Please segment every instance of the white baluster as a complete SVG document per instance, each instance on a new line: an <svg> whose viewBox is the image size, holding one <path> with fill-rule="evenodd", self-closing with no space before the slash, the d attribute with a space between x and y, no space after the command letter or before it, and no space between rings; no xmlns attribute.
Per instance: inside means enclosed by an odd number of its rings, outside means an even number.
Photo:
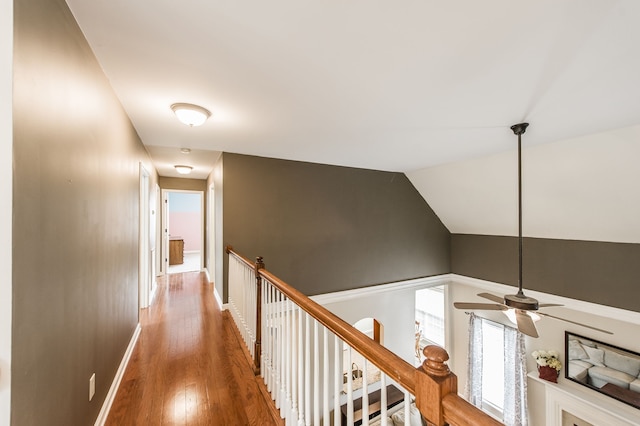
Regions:
<svg viewBox="0 0 640 426"><path fill-rule="evenodd" d="M311 379L310 356L310 343L311 339L310 328L310 316L305 313L305 426L311 426L311 400L310 402L311 394Z"/></svg>
<svg viewBox="0 0 640 426"><path fill-rule="evenodd" d="M280 342L282 341L282 324L280 324L280 319L281 311L280 301L281 295L277 288L275 291L276 301L275 307L276 309L276 313L275 317L277 338L275 346L275 351L276 355L275 360L275 372L274 376L275 380L274 391L276 404L276 408L280 408L280 385L281 387L280 378L280 362L282 355L281 351L282 345Z"/></svg>
<svg viewBox="0 0 640 426"><path fill-rule="evenodd" d="M266 305L268 329L267 335L265 336L267 339L266 344L266 348L267 356L265 360L267 366L266 377L266 382L268 390L272 395L272 371L273 349L273 314L272 287L271 282L265 281L267 288L267 296Z"/></svg>
<svg viewBox="0 0 640 426"><path fill-rule="evenodd" d="M280 387L279 385L280 393L280 416L284 419L287 413L286 406L287 396L286 392L287 382L287 370L286 350L287 352L286 343L286 334L285 326L286 304L287 296L280 292L280 358L279 356L280 364Z"/></svg>
<svg viewBox="0 0 640 426"><path fill-rule="evenodd" d="M354 412L353 401L353 391L352 364L352 347L347 345L347 425L353 425L354 421Z"/></svg>
<svg viewBox="0 0 640 426"><path fill-rule="evenodd" d="M285 366L286 378L285 383L287 407L287 418L290 422L292 412L291 410L292 406L291 391L291 359L292 355L291 330L290 324L291 310L291 302L288 298L285 304L285 315L284 319L286 331L285 334L285 341L286 361Z"/></svg>
<svg viewBox="0 0 640 426"><path fill-rule="evenodd" d="M411 396L409 392L405 390L404 401L404 414L405 424L410 424L410 412Z"/></svg>
<svg viewBox="0 0 640 426"><path fill-rule="evenodd" d="M304 426L304 386L304 358L305 354L304 347L303 320L305 315L301 308L298 311L298 399L299 403L298 426Z"/></svg>
<svg viewBox="0 0 640 426"><path fill-rule="evenodd" d="M255 306L256 302L255 293L256 292L255 279L251 282L251 277L253 277L253 273L250 272L247 274L249 279L247 279L246 284L248 292L248 302L246 312L246 317L248 321L249 338L248 340L252 359L255 359L255 335L256 337L255 328Z"/></svg>
<svg viewBox="0 0 640 426"><path fill-rule="evenodd" d="M368 389L367 376L368 362L366 358L363 358L364 360L362 368L362 426L369 426L369 400Z"/></svg>
<svg viewBox="0 0 640 426"><path fill-rule="evenodd" d="M314 345L313 343L315 357L314 358L314 390L313 394L314 404L314 425L320 425L320 392L319 388L320 384L319 370L320 364L320 360L318 359L319 353L319 337L318 322L314 319Z"/></svg>
<svg viewBox="0 0 640 426"><path fill-rule="evenodd" d="M278 329L277 318L277 295L276 290L272 285L271 294L271 305L272 303L271 312L271 335L272 333L271 342L271 354L270 358L271 372L271 388L272 398L276 401L278 392L277 389L277 361L278 343L280 338Z"/></svg>
<svg viewBox="0 0 640 426"><path fill-rule="evenodd" d="M334 425L340 425L341 421L340 412L340 394L342 383L343 385L342 378L342 356L341 341L337 335L334 335L334 372L335 370L334 379Z"/></svg>
<svg viewBox="0 0 640 426"><path fill-rule="evenodd" d="M253 310L255 303L254 299L255 287L255 281L252 283L250 282L252 274L247 270L246 279L245 283L247 290L247 303L245 309L245 317L247 318L248 332L248 340L247 340L251 355L252 359L254 359L255 353L255 347L254 343L255 339L255 327L254 323L255 315L255 310Z"/></svg>
<svg viewBox="0 0 640 426"><path fill-rule="evenodd" d="M298 380L298 359L299 355L298 344L298 331L296 326L297 324L298 307L292 302L291 309L291 314L290 318L291 322L290 328L291 330L291 345L290 350L292 354L291 359L292 362L291 367L291 387L292 409L291 424L297 423L298 417L298 394L297 390Z"/></svg>
<svg viewBox="0 0 640 426"><path fill-rule="evenodd" d="M265 360L265 350L266 328L266 310L265 301L266 297L265 284L260 277L260 296L261 304L260 308L261 318L261 328L260 332L261 336L260 359L260 372L264 382Z"/></svg>
<svg viewBox="0 0 640 426"><path fill-rule="evenodd" d="M329 365L329 338L328 329L323 326L323 345L324 349L323 354L323 378L324 376L323 385L323 399L324 405L323 420L323 424L328 426L330 423L330 416L329 383L329 374L330 370Z"/></svg>
<svg viewBox="0 0 640 426"><path fill-rule="evenodd" d="M386 378L386 374L383 372L381 372L381 416L382 422L381 426L387 426L387 401Z"/></svg>

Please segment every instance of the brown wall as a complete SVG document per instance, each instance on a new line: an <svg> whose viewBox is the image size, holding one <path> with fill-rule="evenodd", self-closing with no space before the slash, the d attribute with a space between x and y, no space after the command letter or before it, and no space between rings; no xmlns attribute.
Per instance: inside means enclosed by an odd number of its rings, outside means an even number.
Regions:
<svg viewBox="0 0 640 426"><path fill-rule="evenodd" d="M634 244L526 238L523 241L523 288L530 289L609 306L640 312L640 299L638 295L640 284L640 244ZM506 237L452 234L452 271L457 274L517 286L518 272L518 245L516 237Z"/></svg>
<svg viewBox="0 0 640 426"><path fill-rule="evenodd" d="M198 179L180 178L162 177L162 176L158 178L158 182L161 189L178 190L203 191L206 197L207 185L207 180Z"/></svg>
<svg viewBox="0 0 640 426"><path fill-rule="evenodd" d="M88 425L94 423L138 321L138 229L139 167L140 161L151 174L151 193L157 179L146 152L71 14L63 0L28 0L15 2L14 115L14 169L12 379L12 425ZM89 377L96 372L96 396L88 402Z"/></svg>
<svg viewBox="0 0 640 426"><path fill-rule="evenodd" d="M307 295L312 295L450 272L449 253L450 234L404 174L263 158L225 153L223 157L224 181L223 209L224 221L224 245L230 245L247 257L263 256L268 269ZM227 292L225 275L224 299Z"/></svg>

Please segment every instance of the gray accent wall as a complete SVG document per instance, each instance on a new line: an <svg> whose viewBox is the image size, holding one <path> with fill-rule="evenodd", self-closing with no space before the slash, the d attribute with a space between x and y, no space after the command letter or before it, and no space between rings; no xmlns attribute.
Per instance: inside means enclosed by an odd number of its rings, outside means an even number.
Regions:
<svg viewBox="0 0 640 426"><path fill-rule="evenodd" d="M529 289L623 309L640 312L640 244L614 243L604 242L524 238L523 243L523 288ZM452 257L452 273L517 286L518 274L518 243L516 237L453 234L451 247Z"/></svg>
<svg viewBox="0 0 640 426"><path fill-rule="evenodd" d="M207 181L199 179L179 178L164 177L160 176L158 179L158 183L161 189L172 190L179 190L200 191L204 192L206 198L207 185Z"/></svg>
<svg viewBox="0 0 640 426"><path fill-rule="evenodd" d="M267 269L307 295L313 295L450 272L449 232L404 174L223 153L224 195L223 205L224 227L224 245L231 245L240 253L248 257L264 256ZM226 271L228 263L225 256L225 274L224 299L227 298Z"/></svg>
<svg viewBox="0 0 640 426"><path fill-rule="evenodd" d="M141 162L150 173L151 193L157 181L153 167L134 129L109 84L64 0L27 0L15 2L14 78L13 285L11 425L88 425L94 423L138 322L138 286L139 166ZM90 376L96 372L96 395L90 403L88 397Z"/></svg>

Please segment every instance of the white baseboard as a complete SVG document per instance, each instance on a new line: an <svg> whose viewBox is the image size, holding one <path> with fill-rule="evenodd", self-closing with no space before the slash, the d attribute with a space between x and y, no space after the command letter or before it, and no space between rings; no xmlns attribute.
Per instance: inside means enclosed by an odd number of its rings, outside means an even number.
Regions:
<svg viewBox="0 0 640 426"><path fill-rule="evenodd" d="M227 305L223 303L222 299L215 286L214 287L214 296L216 301L218 305L223 311L227 309L228 309Z"/></svg>
<svg viewBox="0 0 640 426"><path fill-rule="evenodd" d="M157 283L156 279L154 278L152 287L151 292L149 296L149 306L151 306L157 293L158 284Z"/></svg>
<svg viewBox="0 0 640 426"><path fill-rule="evenodd" d="M111 386L106 397L95 423L94 426L103 426L107 419L109 412L114 400L121 381L133 351L135 347L141 331L141 325L138 323L135 329L132 337L117 371Z"/></svg>

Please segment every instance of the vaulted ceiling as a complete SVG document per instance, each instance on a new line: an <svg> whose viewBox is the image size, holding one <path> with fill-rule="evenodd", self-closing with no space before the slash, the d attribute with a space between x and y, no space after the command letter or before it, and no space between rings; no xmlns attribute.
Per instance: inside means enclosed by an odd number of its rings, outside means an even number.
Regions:
<svg viewBox="0 0 640 426"><path fill-rule="evenodd" d="M162 176L171 174L171 162L186 163L180 147L193 149L188 161L199 162L196 171L206 177L208 161L196 155L198 151L230 152L337 165L405 172L451 232L506 235L516 235L516 140L508 126L525 120L532 123L524 139L524 233L528 236L640 243L640 25L640 2L633 0L542 0L538 1L486 0L381 2L364 0L308 2L280 0L270 2L193 0L180 1L66 0ZM191 128L178 123L168 106L176 102L196 103L212 111L213 116L203 127Z"/></svg>

